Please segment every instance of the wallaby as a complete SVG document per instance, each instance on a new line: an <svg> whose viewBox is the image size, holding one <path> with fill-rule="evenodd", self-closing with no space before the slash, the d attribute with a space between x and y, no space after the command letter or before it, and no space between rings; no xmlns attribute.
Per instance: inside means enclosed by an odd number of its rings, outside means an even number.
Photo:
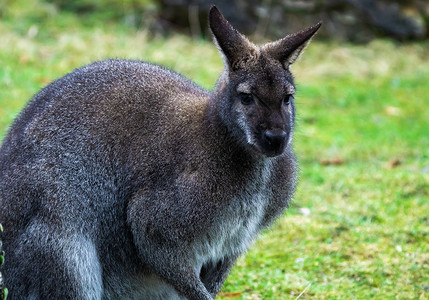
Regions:
<svg viewBox="0 0 429 300"><path fill-rule="evenodd" d="M209 26L225 63L224 70L212 91L207 91L173 71L146 62L114 59L98 62L79 68L50 84L34 96L12 125L0 149L0 221L5 229L1 237L6 255L3 273L10 299L214 299L236 259L243 254L262 229L270 225L287 207L294 192L297 179L297 164L292 145L295 111L294 97L295 87L290 68L318 29L320 24L261 46L256 46L231 26L215 6L209 11Z"/></svg>

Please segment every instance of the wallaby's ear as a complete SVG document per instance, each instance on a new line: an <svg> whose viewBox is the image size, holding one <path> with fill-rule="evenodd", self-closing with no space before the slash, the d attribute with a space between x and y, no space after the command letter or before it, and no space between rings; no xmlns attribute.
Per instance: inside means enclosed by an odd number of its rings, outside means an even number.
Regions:
<svg viewBox="0 0 429 300"><path fill-rule="evenodd" d="M286 69L297 60L311 40L311 39L323 23L320 22L313 26L296 33L288 35L282 39L272 42L265 44L263 48L270 56L280 61Z"/></svg>
<svg viewBox="0 0 429 300"><path fill-rule="evenodd" d="M234 71L244 67L257 59L259 51L257 47L253 44L244 36L235 29L229 23L215 6L212 6L209 12L209 25L219 49L224 56L225 63Z"/></svg>

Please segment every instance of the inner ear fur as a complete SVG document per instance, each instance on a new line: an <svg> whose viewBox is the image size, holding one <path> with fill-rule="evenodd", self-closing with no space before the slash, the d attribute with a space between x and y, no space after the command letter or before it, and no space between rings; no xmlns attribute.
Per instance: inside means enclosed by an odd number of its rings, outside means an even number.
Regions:
<svg viewBox="0 0 429 300"><path fill-rule="evenodd" d="M320 22L313 26L293 34L288 35L285 37L279 40L265 44L262 48L268 55L281 62L286 69L298 59L302 53L322 24L321 22Z"/></svg>
<svg viewBox="0 0 429 300"><path fill-rule="evenodd" d="M235 29L232 26L224 17L216 7L212 6L209 12L209 25L215 41L221 53L223 54L225 62L233 71L243 68L256 61L259 54L259 49L244 36Z"/></svg>

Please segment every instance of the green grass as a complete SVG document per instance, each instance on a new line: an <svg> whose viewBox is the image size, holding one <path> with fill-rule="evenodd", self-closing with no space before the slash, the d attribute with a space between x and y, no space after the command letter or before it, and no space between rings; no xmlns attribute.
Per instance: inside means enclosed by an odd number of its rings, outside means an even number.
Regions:
<svg viewBox="0 0 429 300"><path fill-rule="evenodd" d="M220 299L295 299L302 292L300 299L426 299L429 294L429 59L429 43L398 45L388 41L376 41L364 46L317 42L317 38L293 68L298 86L297 104L298 122L295 137L295 147L300 161L301 175L298 189L292 206L278 222L260 238L246 255L238 261L223 289ZM111 57L116 57L147 60L166 65L186 75L205 87L212 87L222 69L222 61L215 47L208 41L192 40L183 36L153 37L146 31L128 27L120 22L81 20L71 13L61 13L47 6L32 11L32 0L26 13L12 10L0 21L0 34L2 41L0 49L0 139L4 137L6 129L32 95L45 85L75 68L95 60Z"/></svg>

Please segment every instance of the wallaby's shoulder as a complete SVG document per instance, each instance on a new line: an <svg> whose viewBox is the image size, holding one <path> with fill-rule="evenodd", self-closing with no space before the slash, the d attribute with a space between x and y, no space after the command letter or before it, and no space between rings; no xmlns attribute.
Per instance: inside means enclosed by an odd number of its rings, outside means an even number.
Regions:
<svg viewBox="0 0 429 300"><path fill-rule="evenodd" d="M85 84L84 88L95 88L91 84L91 78L96 85L103 84L110 86L119 85L128 87L133 86L140 87L142 92L147 91L149 87L162 89L166 92L185 92L206 93L206 91L191 80L184 76L166 67L148 62L138 60L116 59L109 59L98 61L74 70L74 71L63 79L76 81L85 80Z"/></svg>
<svg viewBox="0 0 429 300"><path fill-rule="evenodd" d="M25 140L25 132L34 132L30 129L34 127L46 131L49 126L59 129L65 126L71 127L79 123L89 125L101 122L114 125L111 120L119 115L126 116L131 121L144 115L154 117L166 108L172 113L185 110L185 115L192 114L192 110L200 111L209 98L209 92L184 76L166 67L138 60L114 59L107 59L89 64L78 68L51 83L34 96L15 121L3 143L8 144L9 139Z"/></svg>
<svg viewBox="0 0 429 300"><path fill-rule="evenodd" d="M76 106L76 109L80 108L78 103L88 103L111 102L122 101L123 105L131 104L132 100L145 102L148 101L155 101L159 98L174 98L179 97L183 94L208 95L208 92L189 79L174 71L165 67L147 62L137 60L115 59L107 59L89 64L76 69L62 77L56 80L43 89L33 98L27 109L33 111L39 111L45 108L57 105L64 107Z"/></svg>
<svg viewBox="0 0 429 300"><path fill-rule="evenodd" d="M95 114L103 114L103 120L109 122L111 117L121 114L131 119L136 118L168 118L169 114L180 116L192 114L192 110L196 110L207 103L210 93L186 77L168 68L147 62L135 60L111 59L93 63L77 69L63 78L64 82L58 86L62 96L59 102L67 102L73 98L78 103L57 103L63 107L70 106L71 110L91 112L93 109ZM53 86L55 94L58 87Z"/></svg>

